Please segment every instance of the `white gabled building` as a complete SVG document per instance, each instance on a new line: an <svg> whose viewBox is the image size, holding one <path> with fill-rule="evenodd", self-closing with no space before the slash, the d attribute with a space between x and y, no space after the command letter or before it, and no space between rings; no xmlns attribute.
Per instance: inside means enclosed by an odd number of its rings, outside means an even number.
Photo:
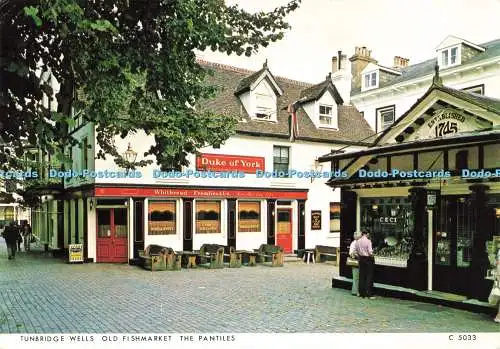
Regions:
<svg viewBox="0 0 500 349"><path fill-rule="evenodd" d="M364 47L356 47L354 55L350 58L352 79L351 92L351 102L363 115L372 128L378 133L389 127L415 103L426 91L431 84L435 66L438 64L443 84L452 88L497 98L500 96L500 39L478 44L453 36L448 36L435 48L435 56L425 61L415 64L409 65L409 59L395 55L392 67L387 67L379 64L371 55L371 51Z"/></svg>
<svg viewBox="0 0 500 349"><path fill-rule="evenodd" d="M339 224L340 196L338 189L332 196L324 178L300 178L296 175L282 178L258 178L256 171L331 171L316 161L318 154L329 153L333 149L360 150L369 143L364 140L373 135L373 131L353 106L345 105L329 74L323 82L313 85L274 76L266 64L257 72L199 60L200 65L215 71L209 82L221 88L218 95L200 107L237 118L236 134L216 148L208 147L200 150L200 155L190 157L190 166L181 171L234 171L244 172L244 178L214 178L190 177L172 178L167 175L156 179L153 174L158 168L156 164L140 169L142 178L87 178L65 182L64 190L43 203L42 210L48 211L47 220L54 222L42 236L52 249L66 250L69 244L82 243L86 260L96 262L126 262L137 257L139 250L150 244L157 244L184 251L197 250L204 243L230 245L242 250L251 250L263 243L280 244L287 253L317 245L339 246ZM90 148L76 146L72 148L73 170L122 171L112 160L95 159L97 147L94 125L77 123L72 136ZM128 149L138 154L136 160L140 161L153 142L153 137L140 132L126 139L116 138L117 147L124 152ZM291 138L291 117L287 107L295 104L298 123L296 135ZM40 230L43 225L38 225L33 228Z"/></svg>

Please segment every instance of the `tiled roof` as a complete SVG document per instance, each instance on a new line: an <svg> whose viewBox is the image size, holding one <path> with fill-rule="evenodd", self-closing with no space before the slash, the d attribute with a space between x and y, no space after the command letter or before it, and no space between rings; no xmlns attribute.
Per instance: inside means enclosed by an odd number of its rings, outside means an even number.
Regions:
<svg viewBox="0 0 500 349"><path fill-rule="evenodd" d="M251 119L240 100L235 94L241 86L243 80L248 84L248 78L256 74L254 72L230 66L198 60L199 64L213 71L213 75L207 78L207 83L218 87L219 91L215 98L203 102L201 107L226 115L233 116L240 121L236 127L236 132L244 134L285 138L289 138L289 114L286 107L300 99L303 92L310 88L315 89L322 84L314 85L281 77L275 77L276 82L282 89L284 93L278 98L277 113L277 122L256 120ZM298 111L298 135L297 139L326 142L352 143L369 144L371 140L360 141L374 134L368 124L354 106L338 106L339 130L327 129L318 129L301 107Z"/></svg>
<svg viewBox="0 0 500 349"><path fill-rule="evenodd" d="M331 81L330 76L324 81L318 84L312 86L306 89L301 91L300 98L301 103L305 103L309 101L316 100L321 97L326 90L330 90L337 104L343 104L343 101L338 91Z"/></svg>
<svg viewBox="0 0 500 349"><path fill-rule="evenodd" d="M385 87L408 81L433 74L435 65L437 64L437 58L433 58L407 67L401 70L402 75L381 84L379 88ZM478 45L487 49L479 53L461 65L464 66L495 57L500 55L500 39L499 39ZM351 95L356 95L361 93L361 88L351 90ZM378 89L373 89L371 91L375 91Z"/></svg>

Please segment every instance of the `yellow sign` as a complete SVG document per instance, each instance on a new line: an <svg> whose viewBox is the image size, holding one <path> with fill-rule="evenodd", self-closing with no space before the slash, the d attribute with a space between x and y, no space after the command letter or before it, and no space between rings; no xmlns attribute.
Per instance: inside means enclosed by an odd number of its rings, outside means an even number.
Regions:
<svg viewBox="0 0 500 349"><path fill-rule="evenodd" d="M72 263L79 262L83 262L83 244L70 244L69 247L69 262Z"/></svg>

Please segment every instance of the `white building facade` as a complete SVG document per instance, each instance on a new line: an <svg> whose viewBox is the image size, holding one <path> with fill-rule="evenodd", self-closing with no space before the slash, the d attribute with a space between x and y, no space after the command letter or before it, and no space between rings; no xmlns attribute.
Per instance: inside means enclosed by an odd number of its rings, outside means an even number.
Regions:
<svg viewBox="0 0 500 349"><path fill-rule="evenodd" d="M439 73L444 85L456 89L496 98L500 97L500 39L478 44L452 36L448 36L435 48L435 57L420 63L409 65L409 60L395 55L393 66L387 67L379 64L371 55L371 51L364 47L356 47L355 53L350 59L352 79L351 90L351 101L362 114L371 127L376 133L380 133L391 125L417 102L420 97L425 93L431 84L436 64L440 67Z"/></svg>

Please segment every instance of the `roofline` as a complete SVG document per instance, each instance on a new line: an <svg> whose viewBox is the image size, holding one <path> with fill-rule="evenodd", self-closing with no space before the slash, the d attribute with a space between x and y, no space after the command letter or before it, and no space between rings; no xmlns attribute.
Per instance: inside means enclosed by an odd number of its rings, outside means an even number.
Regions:
<svg viewBox="0 0 500 349"><path fill-rule="evenodd" d="M460 40L462 44L465 44L471 47L479 50L483 52L486 50L485 48L479 45L472 43L472 42L456 36L454 35L448 35L441 41L439 45L435 47L436 52L438 50L439 50L454 46L454 45L443 47L439 49L438 48L441 44L443 42L450 37Z"/></svg>
<svg viewBox="0 0 500 349"><path fill-rule="evenodd" d="M493 133L486 133L488 134L481 133L468 136L421 140L404 143L400 143L377 147L372 147L367 149L354 152L334 154L328 154L320 157L319 162L325 162L333 160L339 160L376 154L391 153L398 151L405 150L417 147L429 146L451 145L459 143L470 142L478 140L483 141L493 140L500 141L500 133L497 132Z"/></svg>
<svg viewBox="0 0 500 349"><path fill-rule="evenodd" d="M355 141L343 140L332 140L320 138L307 137L299 136L294 139L297 140L308 141L317 143L340 144L347 145L368 146L373 143L368 143ZM290 135L286 134L282 135L278 134L267 133L252 131L236 130L236 133L244 135L262 137L266 137L282 139L290 139Z"/></svg>
<svg viewBox="0 0 500 349"><path fill-rule="evenodd" d="M404 87L408 85L419 84L417 83L425 82L430 79L431 81L434 74L434 72L430 72L429 74L413 79L403 81L399 83L389 85L382 87L359 92L351 95L351 102L354 102L353 99L362 98L370 96L374 96L379 93L382 94L396 88ZM487 65L493 63L500 62L500 56L497 56L487 60L481 60L474 63L462 64L455 67L445 69L440 71L440 76L443 77L474 68L483 65ZM435 61L436 57L416 64L415 65L419 64L433 60Z"/></svg>

